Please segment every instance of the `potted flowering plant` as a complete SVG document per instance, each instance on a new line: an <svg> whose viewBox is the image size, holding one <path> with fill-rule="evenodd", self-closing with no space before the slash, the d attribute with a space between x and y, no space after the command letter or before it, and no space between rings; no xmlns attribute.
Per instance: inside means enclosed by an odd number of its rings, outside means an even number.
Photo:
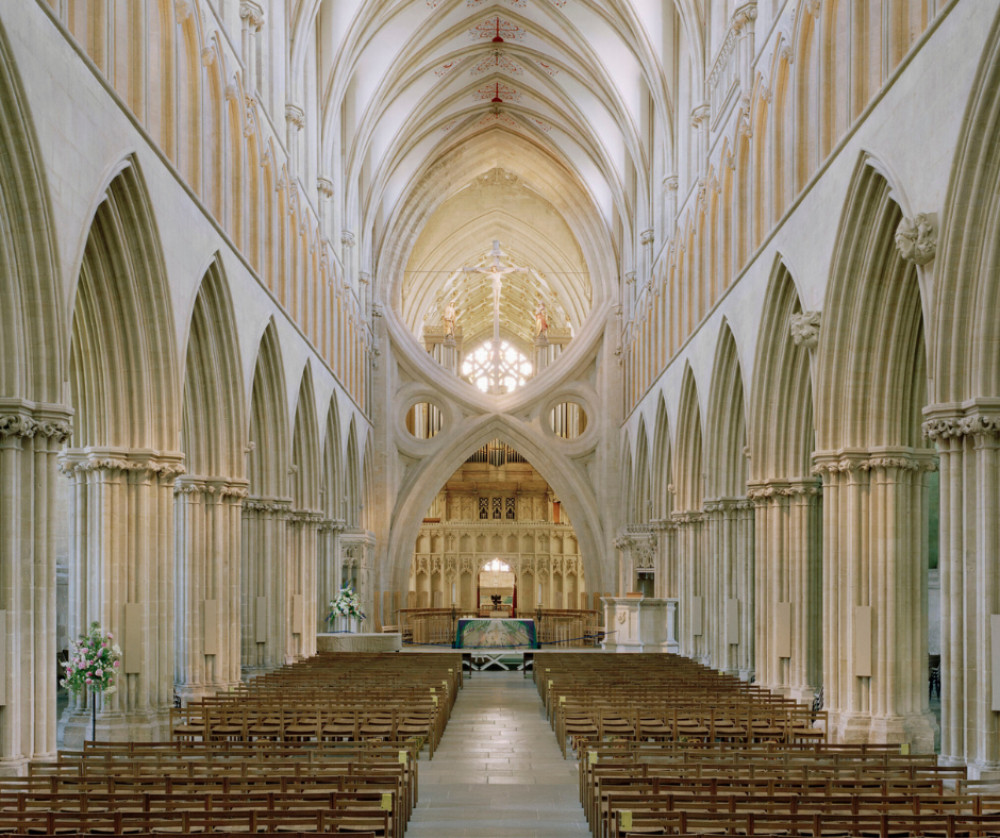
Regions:
<svg viewBox="0 0 1000 838"><path fill-rule="evenodd" d="M116 689L114 681L120 667L121 649L114 641L113 635L102 631L99 622L91 622L89 631L71 643L69 659L63 664L65 676L59 683L75 694L87 690L91 695L92 723L92 739L96 739L96 698L98 694L112 694Z"/></svg>
<svg viewBox="0 0 1000 838"><path fill-rule="evenodd" d="M342 587L337 597L329 602L330 611L326 620L331 624L338 618L345 618L349 621L355 620L359 622L365 619L365 615L361 610L359 598L351 585L348 584ZM348 622L348 627L352 624Z"/></svg>

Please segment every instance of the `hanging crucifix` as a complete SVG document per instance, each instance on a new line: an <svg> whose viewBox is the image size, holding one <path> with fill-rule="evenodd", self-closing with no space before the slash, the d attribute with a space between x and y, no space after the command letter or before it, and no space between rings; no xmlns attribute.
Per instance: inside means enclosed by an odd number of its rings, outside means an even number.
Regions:
<svg viewBox="0 0 1000 838"><path fill-rule="evenodd" d="M493 295L493 334L491 350L491 392L499 394L501 390L501 378L500 303L503 283L502 277L511 273L528 269L515 266L501 267L500 258L502 254L499 241L494 239L491 252L492 264L489 268L477 267L464 267L462 272L471 273L480 273L490 277Z"/></svg>

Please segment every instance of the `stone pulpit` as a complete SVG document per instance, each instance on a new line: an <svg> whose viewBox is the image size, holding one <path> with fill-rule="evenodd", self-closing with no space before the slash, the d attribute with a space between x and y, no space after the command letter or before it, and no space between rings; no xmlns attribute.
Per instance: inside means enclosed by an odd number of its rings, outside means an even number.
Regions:
<svg viewBox="0 0 1000 838"><path fill-rule="evenodd" d="M621 652L679 652L676 636L676 625L678 600L653 598L640 596L603 597L605 616L605 639L601 645L606 651Z"/></svg>

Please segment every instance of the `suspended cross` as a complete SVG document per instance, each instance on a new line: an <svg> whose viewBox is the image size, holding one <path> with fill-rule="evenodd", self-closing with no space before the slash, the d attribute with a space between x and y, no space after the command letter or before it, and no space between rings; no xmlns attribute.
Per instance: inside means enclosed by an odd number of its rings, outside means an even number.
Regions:
<svg viewBox="0 0 1000 838"><path fill-rule="evenodd" d="M529 270L523 267L513 266L501 267L500 259L503 254L498 240L494 240L491 252L492 264L487 269L479 266L469 267L463 267L463 273L479 273L489 276L491 281L493 294L493 335L491 351L491 357L492 377L497 378L492 384L499 388L501 367L500 312L500 301L502 289L502 277L513 272Z"/></svg>

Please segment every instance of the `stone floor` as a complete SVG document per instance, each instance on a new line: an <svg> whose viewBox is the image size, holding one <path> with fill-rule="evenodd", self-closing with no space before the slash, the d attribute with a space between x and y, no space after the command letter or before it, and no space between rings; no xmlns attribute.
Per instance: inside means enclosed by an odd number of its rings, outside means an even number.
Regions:
<svg viewBox="0 0 1000 838"><path fill-rule="evenodd" d="M578 799L577 764L573 759L563 759L533 682L517 672L478 672L467 678L433 761L420 760L419 801L406 832L406 838L587 838L590 834Z"/></svg>

